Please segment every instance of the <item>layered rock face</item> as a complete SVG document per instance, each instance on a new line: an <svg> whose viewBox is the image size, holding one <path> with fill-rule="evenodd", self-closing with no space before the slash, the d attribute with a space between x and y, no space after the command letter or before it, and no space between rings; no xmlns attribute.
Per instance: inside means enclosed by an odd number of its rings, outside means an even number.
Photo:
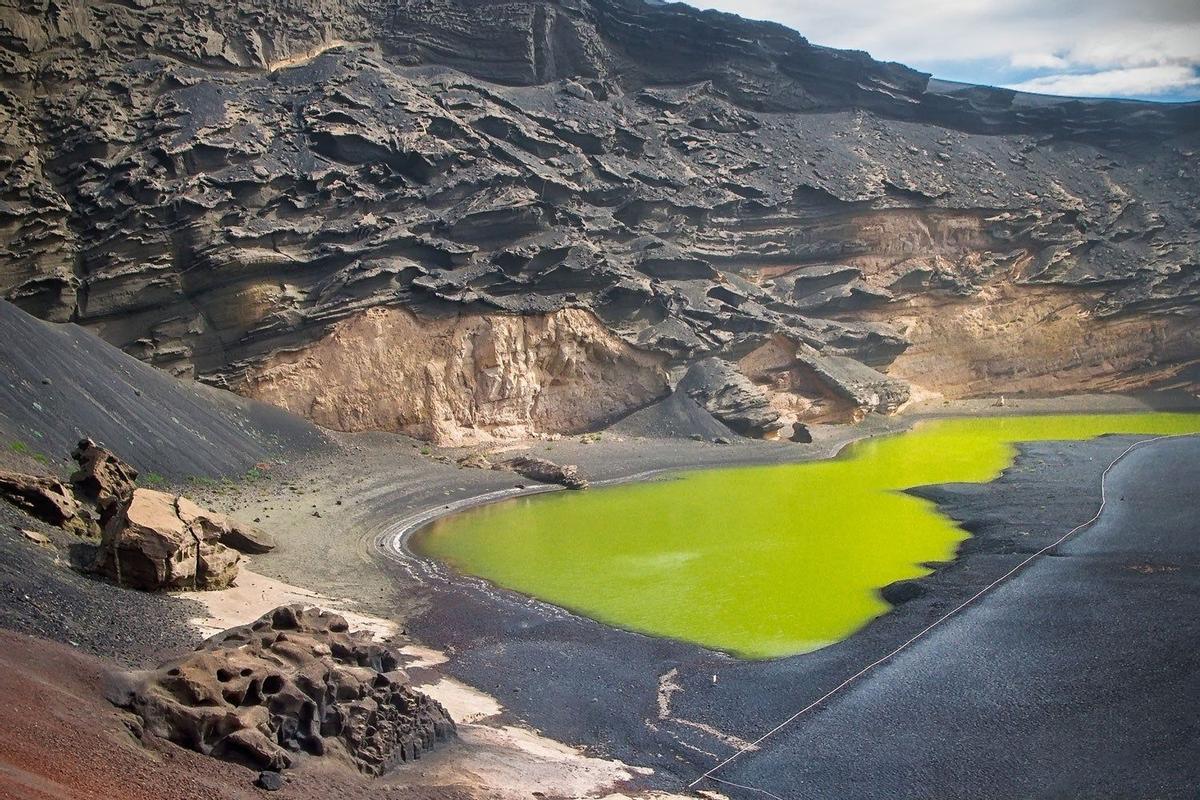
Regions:
<svg viewBox="0 0 1200 800"><path fill-rule="evenodd" d="M150 363L286 405L338 428L380 427L458 442L591 424L662 395L696 361L713 357L736 366L787 420L847 419L903 404L909 382L950 395L1197 384L1200 205L1196 191L1200 107L1044 98L930 81L926 75L860 54L816 47L783 27L638 0L348 0L97 3L24 3L0 9L0 57L3 61L0 290L19 305L49 319L74 319ZM616 381L571 424L533 398L575 403L571 391L594 393L597 380ZM451 361L442 342L496 351ZM367 375L381 375L377 390L363 394ZM567 351L566 373L548 362ZM311 367L331 370L322 386Z"/></svg>

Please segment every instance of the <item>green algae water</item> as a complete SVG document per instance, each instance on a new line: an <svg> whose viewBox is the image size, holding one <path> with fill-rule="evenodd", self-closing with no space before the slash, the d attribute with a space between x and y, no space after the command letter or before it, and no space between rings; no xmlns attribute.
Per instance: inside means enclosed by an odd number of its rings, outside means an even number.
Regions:
<svg viewBox="0 0 1200 800"><path fill-rule="evenodd" d="M1016 442L1091 438L1105 433L1170 434L1200 431L1200 414L1149 413L1141 414L1029 416L945 419L918 423L912 431L854 443L836 459L792 464L682 472L666 480L510 499L439 519L413 537L416 549L457 569L618 627L689 641L749 658L770 658L812 651L845 638L888 609L878 590L894 581L928 575L925 563L951 560L966 534L928 502L899 491L925 484L990 481L1013 462Z"/></svg>

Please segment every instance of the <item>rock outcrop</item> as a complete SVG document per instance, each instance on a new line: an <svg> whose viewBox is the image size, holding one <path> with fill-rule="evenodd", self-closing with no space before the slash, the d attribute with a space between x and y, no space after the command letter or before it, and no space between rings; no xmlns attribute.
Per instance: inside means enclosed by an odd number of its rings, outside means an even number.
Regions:
<svg viewBox="0 0 1200 800"><path fill-rule="evenodd" d="M0 497L43 521L83 535L100 538L92 568L121 585L145 590L174 589L218 589L228 587L236 577L242 560L237 551L260 554L275 548L274 538L259 529L201 507L185 497L136 486L137 470L87 437L81 440L72 454L80 467L71 477L73 488L54 478L0 471Z"/></svg>
<svg viewBox="0 0 1200 800"><path fill-rule="evenodd" d="M642 352L610 333L590 312L574 309L518 316L473 314L424 319L405 309L373 308L334 325L330 333L310 345L268 357L261 364L248 369L238 391L299 413L329 428L346 431L377 430L399 431L448 446L589 429L662 397L669 389L664 357Z"/></svg>
<svg viewBox="0 0 1200 800"><path fill-rule="evenodd" d="M0 498L14 505L35 518L50 524L82 534L89 533L94 527L85 515L82 506L68 486L53 477L29 475L7 471L0 471Z"/></svg>
<svg viewBox="0 0 1200 800"><path fill-rule="evenodd" d="M350 631L345 618L317 609L294 605L277 608L253 623L218 634L189 655L167 662L153 672L132 675L112 699L141 717L146 731L203 753L273 771L292 766L300 753L339 759L375 776L400 763L417 759L437 743L454 736L455 724L441 705L411 687L395 652L372 641L369 633Z"/></svg>
<svg viewBox="0 0 1200 800"><path fill-rule="evenodd" d="M781 413L771 405L765 390L737 370L731 363L711 357L693 364L677 387L677 391L684 392L718 420L740 435L756 438L770 438L775 436L784 423L780 421Z"/></svg>
<svg viewBox="0 0 1200 800"><path fill-rule="evenodd" d="M0 209L7 234L0 252L0 293L44 319L76 321L149 363L290 407L333 427L401 429L449 443L599 425L667 393L695 360L721 358L764 389L785 420L812 421L887 412L903 402L905 382L950 395L1176 385L1197 389L1200 205L1196 192L1200 106L1051 98L939 82L911 69L817 46L781 26L638 0L455 0L103 3L84 0L67 6L20 3L0 9L0 51L7 77L0 91ZM615 381L613 392L569 419L562 407L597 392L595 381ZM475 342L480 357L442 360L441 344ZM745 362L763 347L788 355L788 364ZM377 368L383 381L378 392L362 376ZM551 363L564 349L575 354L567 366Z"/></svg>
<svg viewBox="0 0 1200 800"><path fill-rule="evenodd" d="M560 465L550 460L531 456L522 455L507 459L492 466L493 469L506 469L530 479L543 483L559 484L569 489L586 489L589 484L575 465Z"/></svg>

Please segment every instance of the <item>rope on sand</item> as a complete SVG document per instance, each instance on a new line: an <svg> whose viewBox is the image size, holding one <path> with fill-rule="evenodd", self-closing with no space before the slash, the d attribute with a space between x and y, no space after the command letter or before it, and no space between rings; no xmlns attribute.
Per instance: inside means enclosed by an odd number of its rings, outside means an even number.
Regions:
<svg viewBox="0 0 1200 800"><path fill-rule="evenodd" d="M1101 516L1107 504L1106 482L1110 473L1116 465L1130 453L1140 446L1163 440L1195 435L1191 434L1173 434L1159 436L1134 442L1112 461L1102 473L1100 485L1101 502L1095 514L1085 522L1071 529L1056 540L1033 553L960 604L934 621L894 649L861 669L812 702L802 708L755 740L741 747L725 760L712 767L688 784L686 789L692 789L705 780L753 791L776 800L784 800L780 796L759 788L737 784L718 778L714 774L751 750L757 750L762 743L829 699L877 667L890 660L925 636L930 632L971 605L1035 560L1064 542L1073 535L1095 523Z"/></svg>

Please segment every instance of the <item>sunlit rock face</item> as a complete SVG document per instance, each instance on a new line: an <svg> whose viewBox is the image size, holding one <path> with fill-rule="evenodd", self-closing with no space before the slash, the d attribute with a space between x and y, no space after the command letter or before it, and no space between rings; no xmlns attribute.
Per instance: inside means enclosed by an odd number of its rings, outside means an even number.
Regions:
<svg viewBox="0 0 1200 800"><path fill-rule="evenodd" d="M335 324L329 334L302 348L268 356L248 370L238 391L299 413L324 426L343 431L381 430L402 432L449 446L590 429L663 397L669 391L664 357L638 350L608 331L591 313L576 309L525 315L470 314L440 318L422 318L405 309L374 308Z"/></svg>
<svg viewBox="0 0 1200 800"><path fill-rule="evenodd" d="M48 320L76 320L131 353L176 373L268 397L271 376L297 358L357 340L347 329L380 322L368 309L398 309L439 320L525 318L493 324L536 327L563 310L580 311L625 344L629 360L663 366L672 382L705 357L745 366L787 419L852 417L902 404L906 384L950 395L1196 384L1200 209L1196 193L1200 107L1038 98L989 88L930 85L926 75L856 53L817 48L783 27L637 0L191 2L151 1L128 5L84 2L46 7L30 1L0 10L0 54L7 78L0 92L0 292ZM283 404L342 427L391 426L449 439L519 433L539 424L504 413L487 422L466 410L475 388L450 401L454 419L396 423L419 399L385 398L396 407L328 412L357 386L333 383ZM662 389L599 361L579 371L619 382L596 414L630 410ZM616 346L608 341L583 357L609 358Z"/></svg>

